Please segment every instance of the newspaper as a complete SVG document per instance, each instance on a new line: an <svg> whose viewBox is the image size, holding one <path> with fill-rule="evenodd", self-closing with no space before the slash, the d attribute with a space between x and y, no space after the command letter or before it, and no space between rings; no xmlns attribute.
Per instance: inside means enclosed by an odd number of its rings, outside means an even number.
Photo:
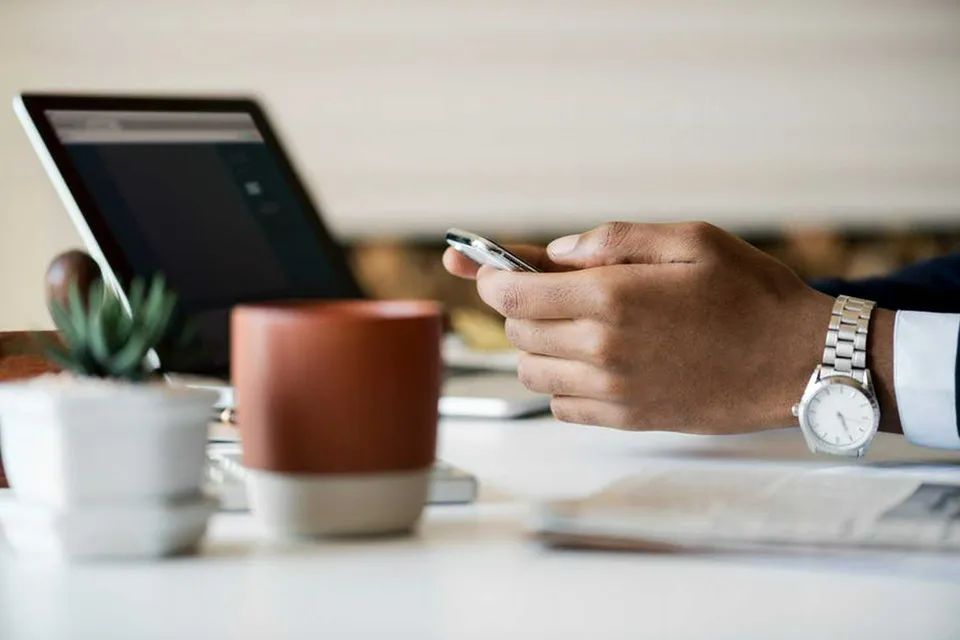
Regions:
<svg viewBox="0 0 960 640"><path fill-rule="evenodd" d="M686 468L650 472L629 477L586 499L546 503L540 511L536 529L545 540L557 545L636 549L711 548L753 548L759 546L841 546L906 548L960 552L960 471L956 472L956 485L939 479L931 481L908 474L844 473L798 468Z"/></svg>

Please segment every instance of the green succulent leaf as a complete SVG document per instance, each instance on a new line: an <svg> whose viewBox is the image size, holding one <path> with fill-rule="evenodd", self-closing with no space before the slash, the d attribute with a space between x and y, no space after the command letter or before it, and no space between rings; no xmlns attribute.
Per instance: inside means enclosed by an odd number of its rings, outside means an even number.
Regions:
<svg viewBox="0 0 960 640"><path fill-rule="evenodd" d="M46 359L52 363L64 369L72 371L80 375L91 375L91 373L84 365L84 364L73 357L70 352L60 347L51 346L44 349L43 354Z"/></svg>
<svg viewBox="0 0 960 640"><path fill-rule="evenodd" d="M146 335L135 335L125 344L123 348L110 358L108 362L110 369L116 372L126 372L141 364L150 348L150 344Z"/></svg>
<svg viewBox="0 0 960 640"><path fill-rule="evenodd" d="M75 280L70 283L68 290L68 299L69 313L74 329L78 335L84 335L88 327L87 320L87 311L85 306L82 301L81 296L77 282ZM95 283L91 290L91 292L95 286L100 283Z"/></svg>
<svg viewBox="0 0 960 640"><path fill-rule="evenodd" d="M141 316L144 320L155 321L162 310L165 297L165 285L162 276L158 275L153 278L142 309Z"/></svg>
<svg viewBox="0 0 960 640"><path fill-rule="evenodd" d="M80 334L76 332L69 312L66 307L55 301L50 304L49 309L52 319L56 328L63 336L68 343L80 341Z"/></svg>
<svg viewBox="0 0 960 640"><path fill-rule="evenodd" d="M111 348L109 344L105 326L103 314L91 311L89 338L90 353L97 362L104 363L110 359L111 355Z"/></svg>
<svg viewBox="0 0 960 640"><path fill-rule="evenodd" d="M131 313L129 314L132 316L136 316L139 312L144 299L144 283L142 279L136 278L131 282L129 295L128 296L128 301Z"/></svg>

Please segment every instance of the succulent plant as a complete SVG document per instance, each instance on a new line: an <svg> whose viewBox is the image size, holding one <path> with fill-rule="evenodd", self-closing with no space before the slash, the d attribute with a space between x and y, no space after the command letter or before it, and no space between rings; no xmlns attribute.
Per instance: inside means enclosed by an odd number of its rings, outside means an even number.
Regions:
<svg viewBox="0 0 960 640"><path fill-rule="evenodd" d="M133 279L129 291L129 314L123 307L119 299L98 280L90 285L86 301L75 281L70 283L66 303L50 301L50 312L63 344L47 345L44 350L46 357L58 366L83 376L138 381L151 375L152 369L146 358L148 352L173 341L174 319L177 297L166 285L162 275L155 275L148 284L141 278ZM187 338L182 334L177 341L182 341Z"/></svg>

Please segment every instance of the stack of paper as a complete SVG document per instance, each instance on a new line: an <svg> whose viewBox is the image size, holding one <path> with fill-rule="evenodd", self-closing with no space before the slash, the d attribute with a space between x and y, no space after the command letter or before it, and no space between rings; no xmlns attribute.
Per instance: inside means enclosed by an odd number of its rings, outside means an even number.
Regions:
<svg viewBox="0 0 960 640"><path fill-rule="evenodd" d="M661 470L629 477L586 499L545 504L539 515L538 532L549 542L560 545L632 549L715 548L753 548L759 546L851 546L908 548L960 552L960 473L955 484L928 481L908 474L861 473L857 474L793 468L722 468Z"/></svg>

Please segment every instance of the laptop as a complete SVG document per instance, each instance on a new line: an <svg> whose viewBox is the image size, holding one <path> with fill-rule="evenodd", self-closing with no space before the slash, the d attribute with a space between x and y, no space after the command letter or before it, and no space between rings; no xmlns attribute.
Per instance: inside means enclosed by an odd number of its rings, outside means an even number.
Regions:
<svg viewBox="0 0 960 640"><path fill-rule="evenodd" d="M327 228L259 103L247 98L147 97L67 95L25 93L15 97L14 108L91 256L98 262L106 280L122 299L132 278L161 272L180 295L181 318L196 328L199 345L187 358L162 354L158 363L173 382L220 389L222 408L233 405L229 379L229 312L236 303L289 299L339 299L364 297L339 245ZM445 416L512 418L548 410L549 397L524 390L512 372L480 372L450 368L439 410Z"/></svg>

